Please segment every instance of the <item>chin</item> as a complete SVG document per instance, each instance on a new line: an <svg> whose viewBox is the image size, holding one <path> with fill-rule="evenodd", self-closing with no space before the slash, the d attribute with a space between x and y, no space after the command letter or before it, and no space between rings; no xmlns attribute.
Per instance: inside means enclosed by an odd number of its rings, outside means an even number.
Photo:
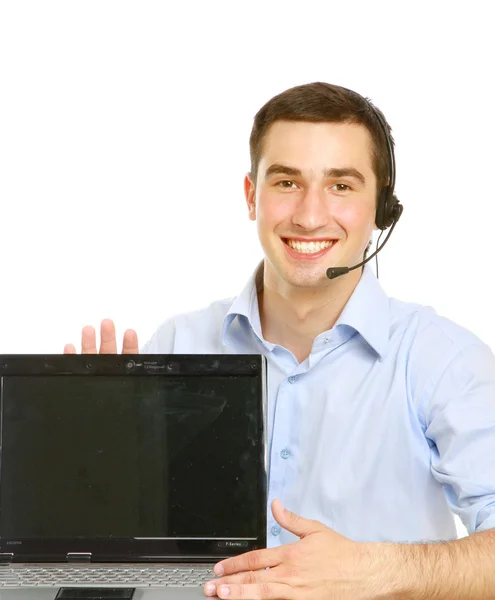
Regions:
<svg viewBox="0 0 495 600"><path fill-rule="evenodd" d="M285 279L288 284L294 287L301 288L308 288L317 289L326 286L330 280L326 276L326 267L323 268L321 273L301 273L287 272Z"/></svg>

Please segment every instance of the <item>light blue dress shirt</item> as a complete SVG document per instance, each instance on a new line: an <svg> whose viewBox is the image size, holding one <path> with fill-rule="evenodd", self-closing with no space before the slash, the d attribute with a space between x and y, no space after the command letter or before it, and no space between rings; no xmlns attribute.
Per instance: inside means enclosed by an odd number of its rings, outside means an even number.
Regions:
<svg viewBox="0 0 495 600"><path fill-rule="evenodd" d="M334 328L315 337L310 356L300 364L290 351L263 339L257 297L262 269L256 271L238 298L215 302L203 310L174 317L163 324L141 351L147 353L264 353L268 363L268 399L269 483L267 545L271 547L295 541L296 537L277 526L269 508L272 500L278 497L287 508L304 517L316 519L355 541L393 541L414 542L457 538L452 511L460 516L469 533L495 528L495 359L489 347L467 330L436 314L431 308L392 299L385 294L371 269L366 266L359 282Z"/></svg>

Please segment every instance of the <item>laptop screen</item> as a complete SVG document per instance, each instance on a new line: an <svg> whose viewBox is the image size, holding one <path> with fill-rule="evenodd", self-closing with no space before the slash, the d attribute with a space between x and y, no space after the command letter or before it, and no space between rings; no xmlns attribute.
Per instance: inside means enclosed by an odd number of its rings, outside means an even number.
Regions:
<svg viewBox="0 0 495 600"><path fill-rule="evenodd" d="M123 374L19 374L2 376L1 393L2 444L0 490L0 534L3 539L50 538L104 538L257 539L262 525L259 501L263 491L261 441L260 380L247 372L238 374L220 369L219 374L194 372L187 375L143 373Z"/></svg>

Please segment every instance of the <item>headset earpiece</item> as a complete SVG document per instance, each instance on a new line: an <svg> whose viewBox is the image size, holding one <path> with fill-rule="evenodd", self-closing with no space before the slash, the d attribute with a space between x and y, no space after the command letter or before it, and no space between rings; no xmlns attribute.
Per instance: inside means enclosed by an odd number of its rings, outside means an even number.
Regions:
<svg viewBox="0 0 495 600"><path fill-rule="evenodd" d="M384 230L390 227L393 223L399 219L402 212L402 206L394 193L390 194L390 187L386 186L381 190L377 206L375 221L376 225L380 230Z"/></svg>

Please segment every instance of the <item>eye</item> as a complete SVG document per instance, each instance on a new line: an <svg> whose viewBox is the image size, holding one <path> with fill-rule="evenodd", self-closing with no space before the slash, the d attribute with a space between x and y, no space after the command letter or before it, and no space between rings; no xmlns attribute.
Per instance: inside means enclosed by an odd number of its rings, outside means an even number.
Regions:
<svg viewBox="0 0 495 600"><path fill-rule="evenodd" d="M285 180L277 182L276 186L279 187L281 187L283 189L292 189L292 186L295 186L295 183L293 181L289 180Z"/></svg>
<svg viewBox="0 0 495 600"><path fill-rule="evenodd" d="M333 188L338 192L346 192L351 190L351 188L349 185L342 183L338 183L331 187Z"/></svg>

